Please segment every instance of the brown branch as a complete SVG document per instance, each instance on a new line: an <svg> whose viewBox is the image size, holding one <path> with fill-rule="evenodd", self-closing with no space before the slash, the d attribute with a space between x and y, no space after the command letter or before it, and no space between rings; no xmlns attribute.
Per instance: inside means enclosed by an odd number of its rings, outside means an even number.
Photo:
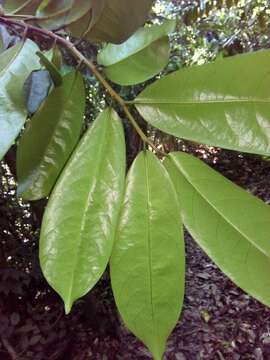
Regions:
<svg viewBox="0 0 270 360"><path fill-rule="evenodd" d="M96 78L103 86L108 92L113 99L118 103L123 110L128 119L131 123L136 131L145 143L149 145L154 151L161 154L165 156L166 154L156 147L148 137L144 133L133 116L129 110L128 105L121 96L120 97L117 93L97 69L95 65L88 59L77 49L75 45L68 40L56 34L51 31L27 24L22 21L9 18L2 16L0 19L0 23L12 28L17 27L21 28L25 32L27 37L32 33L40 36L44 38L50 39L59 45L65 47L77 60L79 64L83 64L87 66L95 76Z"/></svg>

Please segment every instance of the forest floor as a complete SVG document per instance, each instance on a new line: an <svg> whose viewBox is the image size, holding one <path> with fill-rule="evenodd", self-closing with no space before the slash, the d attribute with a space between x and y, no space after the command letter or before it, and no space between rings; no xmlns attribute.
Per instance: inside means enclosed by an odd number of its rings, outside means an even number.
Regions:
<svg viewBox="0 0 270 360"><path fill-rule="evenodd" d="M0 273L1 278L0 321L0 360L131 360L150 360L151 356L146 349L119 321L108 282L105 276L98 286L91 292L91 296L86 297L75 305L71 315L67 317L63 314L62 302L43 280L26 277L10 270ZM186 292L183 312L176 328L168 341L165 360L197 360L201 359L234 360L254 359L259 360L270 360L270 310L253 299L232 283L210 260L196 244L187 232L185 235L187 259L186 274ZM260 197L266 202L270 202L270 162L254 156L242 156L230 151L223 151L215 154L208 154L207 162L235 182ZM16 291L12 290L11 281L23 284ZM7 285L11 290L6 292Z"/></svg>

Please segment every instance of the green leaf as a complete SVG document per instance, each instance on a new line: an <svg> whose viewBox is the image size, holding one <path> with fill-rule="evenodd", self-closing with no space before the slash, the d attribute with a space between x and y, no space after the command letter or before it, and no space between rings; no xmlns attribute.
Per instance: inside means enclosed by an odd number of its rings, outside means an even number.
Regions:
<svg viewBox="0 0 270 360"><path fill-rule="evenodd" d="M173 73L159 80L144 90L135 100L137 109L147 122L160 130L178 137L210 145L246 152L266 155L270 155L270 74L269 70L270 50L266 50L222 59L210 64L183 69Z"/></svg>
<svg viewBox="0 0 270 360"><path fill-rule="evenodd" d="M98 63L105 66L105 75L111 80L121 85L131 85L146 81L157 74L168 64L170 52L170 47L169 40L167 35L173 31L176 24L174 20L167 20L161 25L154 25L150 27L141 28L125 42L119 45L109 44L98 54Z"/></svg>
<svg viewBox="0 0 270 360"><path fill-rule="evenodd" d="M88 292L96 283L102 275L107 265L112 249L116 225L124 190L125 168L125 144L122 124L117 114L112 109L107 109L96 119L93 125L84 136L61 175L51 195L43 220L40 243L40 259L43 272L48 282L61 296L65 303L66 314L71 310L73 302Z"/></svg>
<svg viewBox="0 0 270 360"><path fill-rule="evenodd" d="M73 36L81 37L87 32L86 37L88 40L96 42L102 42L121 43L128 39L139 27L143 25L147 18L149 12L154 1L152 0L101 0L93 0L93 8L91 14L90 12L73 25L70 29Z"/></svg>
<svg viewBox="0 0 270 360"><path fill-rule="evenodd" d="M175 186L181 205L182 216L184 223L196 241L208 255L230 279L247 292L266 305L270 306L270 243L269 239L270 227L270 207L260 200L228 180L195 157L182 153L172 153L165 161L165 165L170 174Z"/></svg>
<svg viewBox="0 0 270 360"><path fill-rule="evenodd" d="M38 50L37 55L40 59L41 64L48 70L50 74L54 84L57 87L61 85L63 80L60 72L56 65L52 62L54 61L50 61L46 55L39 51Z"/></svg>
<svg viewBox="0 0 270 360"><path fill-rule="evenodd" d="M3 3L3 7L5 11L5 13L20 14L24 14L31 15L35 14L36 11L42 0L4 0Z"/></svg>
<svg viewBox="0 0 270 360"><path fill-rule="evenodd" d="M26 200L37 200L45 197L49 195L60 173L79 139L80 134L84 119L85 103L85 94L84 85L82 77L79 73L73 72L64 77L62 86L55 89L51 92L47 99L29 122L19 142L17 150L17 167L18 187L17 194Z"/></svg>
<svg viewBox="0 0 270 360"><path fill-rule="evenodd" d="M76 21L86 14L90 10L92 6L93 0L56 0L44 0L41 4L37 12L38 21L39 25L48 29L53 30L70 24Z"/></svg>
<svg viewBox="0 0 270 360"><path fill-rule="evenodd" d="M0 161L7 151L14 142L25 122L27 113L23 92L23 86L25 81L32 71L40 68L38 58L35 54L38 49L36 45L30 40L28 40L24 43L17 43L17 44L0 55Z"/></svg>
<svg viewBox="0 0 270 360"><path fill-rule="evenodd" d="M183 300L184 288L184 265L185 259L182 226L179 214L180 210L175 191L166 170L157 158L151 152L143 152L138 155L132 166L127 178L126 193L122 208L118 229L116 233L116 239L110 263L112 287L117 306L124 321L130 330L147 345L156 360L162 358L167 339L176 324L179 317Z"/></svg>

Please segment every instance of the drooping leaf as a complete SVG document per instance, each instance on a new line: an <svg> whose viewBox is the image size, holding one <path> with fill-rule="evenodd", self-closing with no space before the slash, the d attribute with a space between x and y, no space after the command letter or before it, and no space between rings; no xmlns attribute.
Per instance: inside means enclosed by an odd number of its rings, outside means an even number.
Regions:
<svg viewBox="0 0 270 360"><path fill-rule="evenodd" d="M179 70L159 80L144 90L136 99L136 107L147 122L165 132L178 137L206 144L245 152L270 155L270 90L269 86L270 76L268 69L270 58L270 50L265 50L218 60L210 64Z"/></svg>
<svg viewBox="0 0 270 360"><path fill-rule="evenodd" d="M146 81L160 72L167 64L169 60L170 50L170 46L168 36L174 29L176 24L174 20L167 20L161 25L154 25L150 27L141 28L125 42L119 45L109 44L98 54L98 63L105 66L105 75L111 80L121 85L131 85Z"/></svg>
<svg viewBox="0 0 270 360"><path fill-rule="evenodd" d="M179 214L180 210L175 191L166 170L156 157L151 152L142 152L137 157L128 175L125 198L123 203L113 251L110 263L112 287L117 306L124 321L130 330L147 345L156 360L162 358L167 339L175 325L178 319L183 300L184 286L184 265L185 259L182 226Z"/></svg>
<svg viewBox="0 0 270 360"><path fill-rule="evenodd" d="M48 70L50 74L54 84L57 87L61 85L63 80L60 72L56 65L52 62L54 61L50 61L46 55L39 51L38 50L37 55L40 59L41 64ZM52 52L52 56L53 58L53 54Z"/></svg>
<svg viewBox="0 0 270 360"><path fill-rule="evenodd" d="M84 136L61 175L51 195L43 220L40 243L40 259L43 272L48 282L61 296L65 303L66 314L70 311L73 302L88 292L97 282L106 268L112 249L118 215L120 208L124 189L125 169L125 146L123 128L118 116L112 109L107 109L96 119L93 125Z"/></svg>
<svg viewBox="0 0 270 360"><path fill-rule="evenodd" d="M270 207L260 200L228 180L198 159L185 153L172 153L165 161L165 165L170 174L176 188L181 205L182 220L194 238L209 256L232 281L264 304L270 306L270 280L269 276L270 266L270 242L269 238L270 228Z"/></svg>
<svg viewBox="0 0 270 360"><path fill-rule="evenodd" d="M123 42L131 36L139 27L143 25L146 20L151 7L154 1L150 0L103 0L101 6L97 3L102 0L93 0L93 8L91 13L88 13L94 18L92 22L88 15L84 17L84 18L73 24L74 28L70 28L72 36L82 36L88 29L86 36L88 40L96 42L104 42L119 43Z"/></svg>
<svg viewBox="0 0 270 360"><path fill-rule="evenodd" d="M45 197L49 195L59 175L75 146L79 138L84 118L85 102L85 94L84 85L82 77L79 73L73 72L65 76L63 80L62 86L54 89L38 111L29 122L19 142L17 150L17 159L18 195L27 200L37 200Z"/></svg>
<svg viewBox="0 0 270 360"><path fill-rule="evenodd" d="M74 22L82 17L91 9L92 5L92 0L48 0L43 0L37 12L38 21L39 25L46 28L51 30L60 28L70 24Z"/></svg>
<svg viewBox="0 0 270 360"><path fill-rule="evenodd" d="M36 71L33 71L30 75L25 82L24 87L25 96L26 100L26 104L28 116L32 116L39 108L48 95L50 89L52 84L51 76L47 70L40 70Z"/></svg>
<svg viewBox="0 0 270 360"><path fill-rule="evenodd" d="M0 160L4 156L6 152L14 142L25 122L27 113L23 91L23 85L30 73L40 67L38 58L35 54L38 49L36 45L31 40L28 40L24 43L18 43L0 55Z"/></svg>
<svg viewBox="0 0 270 360"><path fill-rule="evenodd" d="M4 0L3 3L3 7L5 11L5 13L33 15L36 11L42 0Z"/></svg>

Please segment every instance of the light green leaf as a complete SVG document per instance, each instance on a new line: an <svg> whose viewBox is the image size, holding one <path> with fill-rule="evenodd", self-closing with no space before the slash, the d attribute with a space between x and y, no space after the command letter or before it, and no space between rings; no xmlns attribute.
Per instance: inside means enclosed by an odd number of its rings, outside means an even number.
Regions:
<svg viewBox="0 0 270 360"><path fill-rule="evenodd" d="M39 48L30 40L28 40L24 43L19 43L1 54L0 57L0 158L1 160L7 151L14 142L25 122L27 113L23 92L23 86L25 81L32 71L37 69L40 67L38 59L35 53Z"/></svg>
<svg viewBox="0 0 270 360"><path fill-rule="evenodd" d="M44 0L41 4L37 12L38 22L40 26L53 30L70 24L76 21L86 14L90 10L92 6L93 0L56 0Z"/></svg>
<svg viewBox="0 0 270 360"><path fill-rule="evenodd" d="M176 188L181 206L182 217L184 223L196 241L208 255L230 279L247 292L266 305L270 306L270 242L269 238L270 228L270 207L260 200L228 180L198 159L184 153L172 153L165 161L165 165L170 174Z"/></svg>
<svg viewBox="0 0 270 360"><path fill-rule="evenodd" d="M109 44L98 54L98 63L105 66L104 72L109 79L121 85L130 85L146 81L157 74L168 64L170 52L170 47L169 40L167 35L173 31L176 24L174 20L167 20L161 25L154 25L150 27L141 28L125 42L119 45Z"/></svg>
<svg viewBox="0 0 270 360"><path fill-rule="evenodd" d="M183 300L184 288L184 265L185 259L182 226L179 214L180 210L175 191L166 170L156 157L151 152L142 152L138 156L132 166L127 179L126 192L121 214L114 247L110 263L112 287L117 306L124 321L130 330L147 345L156 360L161 359L164 351L167 339L176 324L179 317Z"/></svg>
<svg viewBox="0 0 270 360"><path fill-rule="evenodd" d="M222 59L210 64L183 69L173 73L159 80L144 90L135 100L137 108L146 121L160 130L178 137L210 145L246 152L266 155L270 155L270 74L269 70L270 50L266 50Z"/></svg>
<svg viewBox="0 0 270 360"><path fill-rule="evenodd" d="M17 150L17 159L18 195L27 200L37 200L45 197L49 195L61 171L78 141L84 119L85 101L85 94L84 85L82 77L79 73L72 72L64 77L62 85L52 91L46 100L30 121L19 142Z"/></svg>
<svg viewBox="0 0 270 360"><path fill-rule="evenodd" d="M131 36L139 27L143 25L147 18L149 12L154 1L152 0L103 0L100 7L98 3L102 0L94 0L92 13L87 13L93 17L93 21L86 15L76 23L74 23L74 28L70 28L71 32L73 36L81 36L87 31L86 38L91 41L98 42L104 42L119 43L123 42Z"/></svg>
<svg viewBox="0 0 270 360"><path fill-rule="evenodd" d="M122 124L117 114L112 109L107 109L96 119L93 125L84 136L61 175L51 195L43 220L40 243L40 261L43 272L50 285L58 292L65 302L66 314L70 311L74 301L87 293L101 277L108 263L112 248L117 220L121 204L124 189L125 169L125 144Z"/></svg>

